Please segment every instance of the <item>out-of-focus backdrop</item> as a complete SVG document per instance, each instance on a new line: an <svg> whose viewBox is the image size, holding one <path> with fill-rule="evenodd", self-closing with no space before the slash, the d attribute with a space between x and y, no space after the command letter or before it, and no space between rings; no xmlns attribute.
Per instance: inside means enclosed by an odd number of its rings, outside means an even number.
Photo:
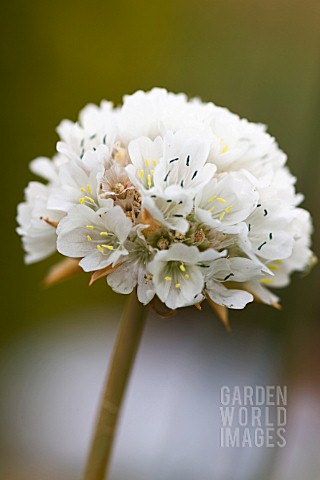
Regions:
<svg viewBox="0 0 320 480"><path fill-rule="evenodd" d="M311 211L315 221L314 250L319 253L320 124L320 3L315 0L191 0L133 1L125 0L13 1L3 3L1 81L2 100L1 185L2 262L0 364L1 379L0 414L0 478L6 480L46 480L79 479L103 376L124 299L112 293L102 280L88 289L88 277L83 275L47 290L41 287L41 280L57 257L29 267L23 265L23 254L15 228L16 204L22 200L24 187L32 177L27 164L38 155L53 156L56 139L55 128L62 118L76 119L79 110L89 102L99 102L104 98L119 103L124 94L157 86L214 101L251 120L269 124L269 130L288 154L291 171L298 177L297 188L306 194L304 206ZM305 278L295 275L291 286L281 292L283 312L252 304L244 311L231 313L232 334L226 333L218 319L207 309L203 316L190 309L170 319L150 318L128 394L115 451L112 479L229 480L317 480L320 474L318 446L320 442L320 348L319 267ZM221 385L263 385L268 384L288 384L288 417L287 446L283 449L220 449L219 444L219 390Z"/></svg>

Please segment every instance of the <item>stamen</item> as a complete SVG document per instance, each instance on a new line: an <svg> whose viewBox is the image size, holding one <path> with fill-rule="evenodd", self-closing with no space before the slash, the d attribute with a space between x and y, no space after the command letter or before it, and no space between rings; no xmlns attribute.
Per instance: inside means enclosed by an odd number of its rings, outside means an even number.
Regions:
<svg viewBox="0 0 320 480"><path fill-rule="evenodd" d="M83 205L84 203L85 205L85 199L86 198L82 197L79 199L79 203Z"/></svg>
<svg viewBox="0 0 320 480"><path fill-rule="evenodd" d="M92 194L92 190L89 184L87 186L87 192L90 194Z"/></svg>
<svg viewBox="0 0 320 480"><path fill-rule="evenodd" d="M104 231L99 233L101 234L100 235L104 236L108 236L108 232Z"/></svg>
<svg viewBox="0 0 320 480"><path fill-rule="evenodd" d="M221 197L217 197L217 201L219 201L220 203L224 203L227 201L225 199Z"/></svg>
<svg viewBox="0 0 320 480"><path fill-rule="evenodd" d="M224 217L226 212L224 212L226 211L222 212L220 216L219 215L219 220L222 221Z"/></svg>
<svg viewBox="0 0 320 480"><path fill-rule="evenodd" d="M185 272L186 270L183 264L182 263L179 267L182 272Z"/></svg>
<svg viewBox="0 0 320 480"><path fill-rule="evenodd" d="M170 173L170 169L166 174L163 181L166 182Z"/></svg>
<svg viewBox="0 0 320 480"><path fill-rule="evenodd" d="M270 264L272 265L268 265L268 268L271 270L275 271L279 270L280 267L278 265Z"/></svg>
<svg viewBox="0 0 320 480"><path fill-rule="evenodd" d="M87 239L88 241L92 241L92 239L90 235L87 235Z"/></svg>
<svg viewBox="0 0 320 480"><path fill-rule="evenodd" d="M176 283L175 286L175 288L178 288L176 289L180 288L181 284L180 283Z"/></svg>
<svg viewBox="0 0 320 480"><path fill-rule="evenodd" d="M91 203L95 203L93 199L92 198L88 196L86 196L82 197L86 200L87 200Z"/></svg>
<svg viewBox="0 0 320 480"><path fill-rule="evenodd" d="M259 252L261 249L267 242L266 241L262 243L258 248Z"/></svg>
<svg viewBox="0 0 320 480"><path fill-rule="evenodd" d="M226 145L222 148L221 153L223 153L227 152L229 148L228 145Z"/></svg>
<svg viewBox="0 0 320 480"><path fill-rule="evenodd" d="M83 186L81 189L80 187L80 191L84 193L86 193L86 190Z"/></svg>
<svg viewBox="0 0 320 480"><path fill-rule="evenodd" d="M108 250L112 250L115 248L113 246L109 245L107 245L103 244L102 247L108 249Z"/></svg>
<svg viewBox="0 0 320 480"><path fill-rule="evenodd" d="M232 206L228 206L225 210L226 213L229 213L232 208Z"/></svg>
<svg viewBox="0 0 320 480"><path fill-rule="evenodd" d="M213 206L207 211L211 212L216 208Z"/></svg>
<svg viewBox="0 0 320 480"><path fill-rule="evenodd" d="M93 230L94 228L95 227L91 225L87 225L86 228L90 230Z"/></svg>
<svg viewBox="0 0 320 480"><path fill-rule="evenodd" d="M185 279L189 279L189 275L187 274L185 274L184 277Z"/></svg>
<svg viewBox="0 0 320 480"><path fill-rule="evenodd" d="M264 279L261 279L260 282L266 284L270 284L272 281L272 279L266 279L268 278Z"/></svg>
<svg viewBox="0 0 320 480"><path fill-rule="evenodd" d="M216 198L216 196L211 197L208 201L208 203L209 203L213 202Z"/></svg>
<svg viewBox="0 0 320 480"><path fill-rule="evenodd" d="M232 272L226 276L223 281L227 281L230 277L234 276L234 275Z"/></svg>
<svg viewBox="0 0 320 480"><path fill-rule="evenodd" d="M148 167L149 167L149 161L147 160L145 160L145 166Z"/></svg>
<svg viewBox="0 0 320 480"><path fill-rule="evenodd" d="M157 165L157 161L155 160L152 161L152 162L155 167Z"/></svg>
<svg viewBox="0 0 320 480"><path fill-rule="evenodd" d="M151 176L152 175L148 174L147 179L147 184L150 188L152 185L152 183Z"/></svg>
<svg viewBox="0 0 320 480"><path fill-rule="evenodd" d="M104 253L104 251L101 245L97 245L97 249L98 249L100 253Z"/></svg>
<svg viewBox="0 0 320 480"><path fill-rule="evenodd" d="M144 170L140 170L139 174L139 178L142 179L144 175Z"/></svg>
<svg viewBox="0 0 320 480"><path fill-rule="evenodd" d="M172 279L172 277L168 276L166 276L165 279L167 281L171 281Z"/></svg>

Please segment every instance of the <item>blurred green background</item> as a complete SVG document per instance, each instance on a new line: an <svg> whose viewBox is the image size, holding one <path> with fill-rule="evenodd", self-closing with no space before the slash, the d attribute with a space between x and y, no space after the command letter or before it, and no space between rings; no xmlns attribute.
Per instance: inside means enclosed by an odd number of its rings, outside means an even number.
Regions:
<svg viewBox="0 0 320 480"><path fill-rule="evenodd" d="M79 110L89 102L97 103L104 98L119 103L123 95L138 90L161 86L176 92L182 91L226 107L251 120L266 123L284 151L288 153L290 170L298 177L297 188L307 196L303 206L311 211L315 221L314 250L319 251L320 132L319 128L320 106L320 3L315 0L220 0L104 1L100 0L56 1L33 0L29 2L12 0L2 4L3 10L1 79L2 103L2 243L2 316L0 346L6 347L38 324L52 324L60 314L78 312L83 308L100 306L107 309L111 304L123 303L124 299L113 294L102 281L88 289L88 277L83 275L47 290L40 287L43 276L57 257L33 266L24 266L20 240L15 232L16 205L23 199L23 189L33 177L28 170L28 162L38 155L53 156L57 139L55 128L63 118L76 119ZM251 305L246 311L230 314L235 333L238 321L247 322L256 328L262 325L275 331L284 341L283 363L295 379L301 378L319 387L315 367L319 359L319 270L317 266L310 275L303 279L296 275L291 286L281 293L283 308L282 314L265 306Z"/></svg>

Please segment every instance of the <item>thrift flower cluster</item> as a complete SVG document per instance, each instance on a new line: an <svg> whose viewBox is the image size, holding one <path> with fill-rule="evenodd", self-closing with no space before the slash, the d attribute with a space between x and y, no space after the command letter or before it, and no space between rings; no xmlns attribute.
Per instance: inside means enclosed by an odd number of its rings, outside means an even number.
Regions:
<svg viewBox="0 0 320 480"><path fill-rule="evenodd" d="M57 129L60 139L57 144L57 153L52 159L41 157L31 161L31 171L46 182L31 181L25 191L25 201L18 206L18 233L22 236L26 263L38 262L57 250L64 256L79 259L79 264L85 272L100 272L114 291L128 295L136 286L139 301L147 305L156 295L170 310L196 304L207 298L216 304L228 308L241 309L254 299L276 306L278 299L267 287L282 287L288 284L293 271L304 271L312 262L310 239L312 227L309 213L298 206L304 198L295 192L295 180L286 166L286 156L279 148L274 138L267 133L264 125L251 123L223 108L156 88L148 92L139 91L125 98L121 107L114 108L111 103L104 101L98 106L90 104L82 110L76 123L64 119Z"/></svg>

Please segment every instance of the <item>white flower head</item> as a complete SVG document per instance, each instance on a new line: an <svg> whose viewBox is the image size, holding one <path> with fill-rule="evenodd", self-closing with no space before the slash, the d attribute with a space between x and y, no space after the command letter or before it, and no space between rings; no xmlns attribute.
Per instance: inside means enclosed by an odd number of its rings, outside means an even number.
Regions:
<svg viewBox="0 0 320 480"><path fill-rule="evenodd" d="M140 303L147 304L156 296L170 309L200 304L206 299L215 308L243 308L255 298L267 304L277 305L279 300L268 288L288 285L292 272L307 270L314 262L311 246L312 225L309 213L299 207L304 197L295 190L295 179L285 165L287 158L264 125L252 123L212 103L203 103L198 99L189 100L184 94L172 94L163 89L156 88L148 92L140 91L125 97L122 106L115 108L111 103L103 101L99 106L89 105L82 110L76 123L65 119L58 128L59 139L55 156L51 159L40 157L31 163L31 171L46 183L31 182L25 192L25 201L18 206L18 232L21 236L26 253L26 262L38 261L57 250L63 255L79 259L79 265L95 279L105 276L110 287L118 293L127 294L136 289Z"/></svg>

